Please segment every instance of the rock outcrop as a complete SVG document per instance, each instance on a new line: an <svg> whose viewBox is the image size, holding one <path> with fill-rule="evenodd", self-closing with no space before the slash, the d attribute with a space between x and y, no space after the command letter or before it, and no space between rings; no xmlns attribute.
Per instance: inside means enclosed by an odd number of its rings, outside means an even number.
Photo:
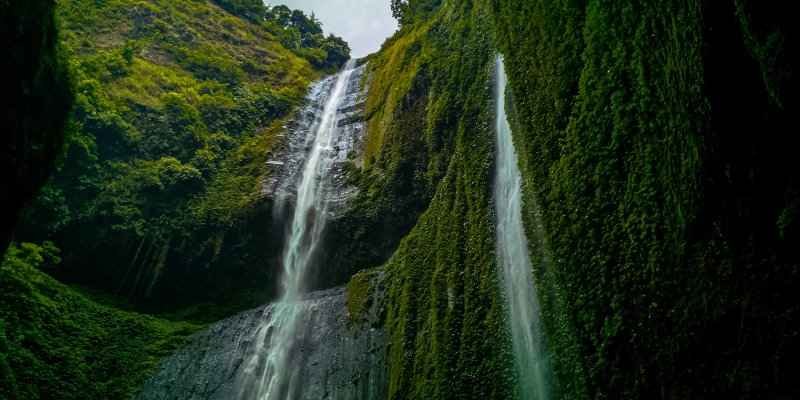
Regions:
<svg viewBox="0 0 800 400"><path fill-rule="evenodd" d="M297 355L293 357L296 376L303 380L302 393L294 393L292 399L337 400L380 399L386 397L385 340L383 330L370 323L354 323L348 314L345 289L337 288L324 291L311 293L303 303L307 310L302 315L302 323L311 328L298 333ZM245 361L251 359L252 351L259 351L267 357L270 332L261 332L262 322L268 318L273 309L271 304L229 318L213 325L205 331L190 338L188 345L163 362L158 373L146 382L137 400L229 400L247 397L248 389L239 384L243 373L261 373L261 370L245 371ZM367 316L366 320L375 321L379 319ZM374 307L369 313L378 312Z"/></svg>

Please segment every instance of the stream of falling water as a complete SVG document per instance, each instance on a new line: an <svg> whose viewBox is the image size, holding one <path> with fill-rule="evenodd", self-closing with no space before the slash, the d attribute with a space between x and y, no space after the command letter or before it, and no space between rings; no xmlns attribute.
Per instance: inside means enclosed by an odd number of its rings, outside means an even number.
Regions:
<svg viewBox="0 0 800 400"><path fill-rule="evenodd" d="M312 129L313 139L298 185L295 206L282 260L282 296L273 306L265 322L260 326L255 342L256 348L249 359L244 360L243 372L239 379L239 398L243 400L287 400L299 398L301 391L302 377L297 375L300 368L294 366L293 353L296 353L296 338L303 327L300 321L305 308L301 301L305 289L306 273L313 255L319 244L326 220L328 203L324 195L326 178L335 160L335 153L332 148L338 132L338 110L346 96L348 82L354 70L354 62L350 61L336 77L319 120Z"/></svg>
<svg viewBox="0 0 800 400"><path fill-rule="evenodd" d="M513 142L511 130L506 112L507 77L502 56L496 58L496 137L497 145L495 186L494 191L497 219L497 251L502 283L509 316L509 327L512 338L517 380L518 398L522 400L549 400L549 365L545 345L545 339L541 328L539 304L532 274L532 267L522 220L522 179Z"/></svg>

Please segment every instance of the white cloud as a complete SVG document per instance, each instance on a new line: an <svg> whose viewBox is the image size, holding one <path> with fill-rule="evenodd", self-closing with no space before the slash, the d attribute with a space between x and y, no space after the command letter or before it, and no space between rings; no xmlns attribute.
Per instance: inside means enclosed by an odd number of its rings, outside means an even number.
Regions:
<svg viewBox="0 0 800 400"><path fill-rule="evenodd" d="M397 30L397 22L391 15L389 0L267 0L266 4L273 5L283 4L293 9L300 9L310 15L312 11L322 23L326 33L332 33L345 39L351 45L353 57L362 57L379 49L384 40Z"/></svg>

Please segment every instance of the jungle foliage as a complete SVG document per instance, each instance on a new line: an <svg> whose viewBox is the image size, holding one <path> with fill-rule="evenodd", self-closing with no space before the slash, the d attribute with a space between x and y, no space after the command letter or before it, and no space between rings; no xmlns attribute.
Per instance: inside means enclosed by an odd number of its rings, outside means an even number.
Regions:
<svg viewBox="0 0 800 400"><path fill-rule="evenodd" d="M0 266L0 398L12 400L23 399L125 399L133 396L161 359L175 350L187 335L197 330L199 326L187 323L176 323L121 310L114 306L101 305L83 294L56 281L43 271L56 268L60 262L58 248L47 242L41 245L30 243L11 244Z"/></svg>
<svg viewBox="0 0 800 400"><path fill-rule="evenodd" d="M61 39L75 83L75 106L67 126L66 145L54 177L44 188L20 228L20 240L32 242L53 241L63 250L63 266L53 273L65 281L90 285L142 303L156 312L191 305L190 314L209 320L268 299L272 292L271 271L264 266L280 244L272 238L269 205L260 191L266 172L265 165L285 118L303 98L309 82L321 76L320 68L338 68L349 51L342 49L329 61L320 47L328 41L306 43L303 48L286 48L279 37L301 29L271 21L274 9L264 9L264 15L251 19L243 1L230 4L233 15L209 1L123 0L70 0L59 2L56 10L61 26ZM321 32L317 21L289 11L293 24L302 22L316 33ZM312 65L301 52L314 50L322 54L320 66ZM218 296L229 298L229 302L199 305Z"/></svg>
<svg viewBox="0 0 800 400"><path fill-rule="evenodd" d="M349 231L364 248L396 247L398 238L404 238L385 266L386 303L386 326L389 343L389 399L465 399L510 398L512 377L504 314L495 269L491 195L491 179L493 160L491 80L494 51L487 9L473 1L453 1L432 10L428 17L408 22L399 33L387 41L381 51L369 59L368 94L366 109L368 132L357 180L361 190L352 207L359 212L358 229ZM361 287L351 282L351 290Z"/></svg>

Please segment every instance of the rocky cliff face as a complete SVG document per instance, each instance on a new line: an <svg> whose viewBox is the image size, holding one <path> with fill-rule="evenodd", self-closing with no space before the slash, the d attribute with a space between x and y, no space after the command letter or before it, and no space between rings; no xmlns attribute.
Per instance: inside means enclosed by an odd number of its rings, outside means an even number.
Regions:
<svg viewBox="0 0 800 400"><path fill-rule="evenodd" d="M294 325L299 326L288 357L288 365L282 374L293 383L288 396L292 399L384 399L386 390L385 343L378 304L383 303L371 297L384 295L358 290L359 313L355 318L351 318L344 288L312 292L301 301ZM139 398L143 400L160 399L248 399L257 397L269 367L271 357L279 351L277 327L269 322L281 311L274 305L267 305L238 315L220 322L192 338L187 346L163 363L159 371L145 386ZM321 123L321 114L331 95L337 77L329 77L313 85L306 99L307 103L292 121L286 125L282 144L275 157L267 162L271 178L264 180L262 194L276 201L275 219L280 220L292 214L310 145L317 145L314 137ZM348 202L358 191L347 179L347 167L359 155L364 123L362 115L364 92L361 84L365 66L352 70L346 83L344 98L336 111L337 133L323 150L331 159L330 169L319 178L327 181L321 194L328 205L323 211L334 224L337 215L348 207ZM318 263L307 273L321 285L327 285L328 264Z"/></svg>
<svg viewBox="0 0 800 400"><path fill-rule="evenodd" d="M345 290L339 288L310 294L304 302L303 324L314 328L301 333L297 354L293 357L297 375L305 381L302 392L293 397L297 399L366 400L385 398L385 337L383 331L370 323L355 323L348 315ZM147 382L137 400L229 400L247 396L247 389L238 384L245 373L259 374L260 370L246 371L245 364L254 349L261 349L267 354L270 332L260 332L261 322L268 319L273 307L270 305L242 313L213 325L207 330L192 337L188 345L163 362L158 373ZM378 321L374 309L367 312L371 320Z"/></svg>
<svg viewBox="0 0 800 400"><path fill-rule="evenodd" d="M262 187L262 195L275 199L287 199L289 204L296 195L299 178L309 147L314 138L309 134L318 122L318 117L328 98L329 93L336 77L331 76L312 85L306 98L306 104L284 128L284 132L279 135L282 140L274 152L275 156L267 162L268 173ZM329 212L334 215L339 214L346 205L348 200L357 192L355 187L347 183L346 165L360 156L364 130L363 112L365 89L362 85L366 65L362 65L353 71L347 84L345 98L337 111L340 119L338 125L341 130L330 150L335 153L335 160L332 171L328 175L331 182L327 187L326 199L329 203ZM285 210L276 210L279 215L285 214Z"/></svg>

